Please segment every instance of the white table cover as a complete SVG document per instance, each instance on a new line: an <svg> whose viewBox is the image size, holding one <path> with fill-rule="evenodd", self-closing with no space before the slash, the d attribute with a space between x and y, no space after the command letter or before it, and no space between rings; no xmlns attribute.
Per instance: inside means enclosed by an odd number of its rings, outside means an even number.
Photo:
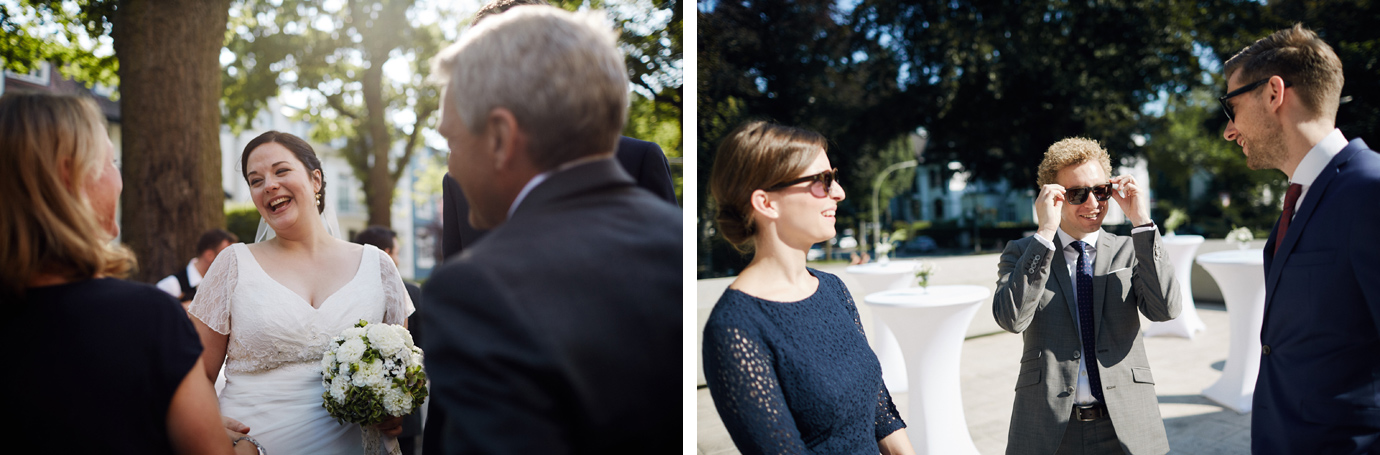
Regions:
<svg viewBox="0 0 1380 455"><path fill-rule="evenodd" d="M1207 329L1197 313L1192 294L1191 274L1195 253L1204 241L1204 237L1197 235L1174 235L1163 237L1163 244L1175 271L1174 275L1181 291L1182 310L1179 316L1170 321L1152 322L1144 328L1144 336L1174 336L1192 339L1196 332Z"/></svg>
<svg viewBox="0 0 1380 455"><path fill-rule="evenodd" d="M911 286L915 280L913 272L916 262L909 260L893 260L886 263L876 262L846 267L844 271L857 280L861 289L856 289L857 294L865 296L874 293L887 290L904 289ZM895 336L882 319L874 313L873 317L876 346L875 352L882 366L884 382L892 393L908 392L908 385L905 364Z"/></svg>
<svg viewBox="0 0 1380 455"><path fill-rule="evenodd" d="M1265 292L1262 248L1214 252L1198 256L1197 261L1214 279L1221 290L1227 308L1231 333L1228 354L1221 379L1201 392L1204 396L1241 414L1249 413L1252 408L1253 393L1258 373L1261 352L1260 333L1263 319Z"/></svg>
<svg viewBox="0 0 1380 455"><path fill-rule="evenodd" d="M953 286L931 286L926 290L919 288L885 291L868 295L864 300L879 319L885 319L893 328L904 357L910 384L908 402L907 432L917 454L978 454L969 432L962 404L960 381L960 357L965 334L981 303L990 297L990 290L984 286L957 285Z"/></svg>

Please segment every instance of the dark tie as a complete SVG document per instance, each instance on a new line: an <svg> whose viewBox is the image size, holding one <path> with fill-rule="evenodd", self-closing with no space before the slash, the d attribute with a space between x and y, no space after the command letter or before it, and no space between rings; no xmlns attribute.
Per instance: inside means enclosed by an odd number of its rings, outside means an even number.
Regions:
<svg viewBox="0 0 1380 455"><path fill-rule="evenodd" d="M1099 369L1095 349L1092 270L1091 262L1086 250L1089 245L1081 241L1076 241L1072 244L1079 252L1076 278L1077 300L1080 330L1085 364L1092 395L1100 402L1105 402L1102 391Z"/></svg>
<svg viewBox="0 0 1380 455"><path fill-rule="evenodd" d="M1285 195L1283 212L1279 222L1279 228L1275 240L1273 253L1277 252L1285 237L1288 228L1291 222L1295 209L1296 202L1301 194L1302 185L1295 183L1289 186Z"/></svg>

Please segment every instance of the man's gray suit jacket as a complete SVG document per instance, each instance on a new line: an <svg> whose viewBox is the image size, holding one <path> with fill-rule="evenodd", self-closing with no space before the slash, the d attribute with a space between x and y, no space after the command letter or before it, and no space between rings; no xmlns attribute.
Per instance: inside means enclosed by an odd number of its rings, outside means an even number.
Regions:
<svg viewBox="0 0 1380 455"><path fill-rule="evenodd" d="M1023 346L1007 448L1007 454L1053 454L1059 446L1075 403L1079 359L1083 354L1076 313L1076 290L1058 238L1052 239L1056 249L1052 251L1031 236L1009 243L1000 259L998 281L992 308L997 323L1007 331L1023 334ZM1156 229L1127 236L1118 236L1100 231L1093 267L1093 306L1097 364L1086 367L1099 369L1105 403L1122 448L1132 454L1164 454L1169 448L1141 335L1137 310L1153 321L1166 321L1178 316L1181 310L1180 290Z"/></svg>

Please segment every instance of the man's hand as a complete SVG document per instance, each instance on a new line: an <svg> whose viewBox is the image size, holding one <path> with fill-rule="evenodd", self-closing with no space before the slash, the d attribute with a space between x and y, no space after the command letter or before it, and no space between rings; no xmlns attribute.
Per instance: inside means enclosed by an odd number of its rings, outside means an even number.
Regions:
<svg viewBox="0 0 1380 455"><path fill-rule="evenodd" d="M1037 234L1048 240L1054 240L1056 232L1062 220L1061 209L1066 202L1064 198L1065 188L1057 184L1047 184L1042 187L1035 201L1035 210L1037 218Z"/></svg>
<svg viewBox="0 0 1380 455"><path fill-rule="evenodd" d="M403 419L402 417L391 417L373 426L387 436L393 436L395 437L401 434L403 429L402 427Z"/></svg>
<svg viewBox="0 0 1380 455"><path fill-rule="evenodd" d="M1123 175L1111 178L1110 182L1117 186L1113 191L1112 196L1134 226L1139 226L1151 222L1148 206L1141 197L1141 189L1135 178L1131 175L1123 174Z"/></svg>

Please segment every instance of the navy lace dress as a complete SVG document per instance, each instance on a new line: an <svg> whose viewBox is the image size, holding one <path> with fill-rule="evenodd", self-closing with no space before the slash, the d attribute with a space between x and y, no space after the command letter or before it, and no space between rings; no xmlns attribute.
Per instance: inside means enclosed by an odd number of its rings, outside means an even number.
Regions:
<svg viewBox="0 0 1380 455"><path fill-rule="evenodd" d="M880 364L866 340L854 300L838 277L812 269L808 271L819 279L819 287L812 296L797 302L767 301L729 288L718 301L705 326L703 352L705 375L715 406L740 452L747 454L878 454L878 440L905 427L882 380Z"/></svg>

